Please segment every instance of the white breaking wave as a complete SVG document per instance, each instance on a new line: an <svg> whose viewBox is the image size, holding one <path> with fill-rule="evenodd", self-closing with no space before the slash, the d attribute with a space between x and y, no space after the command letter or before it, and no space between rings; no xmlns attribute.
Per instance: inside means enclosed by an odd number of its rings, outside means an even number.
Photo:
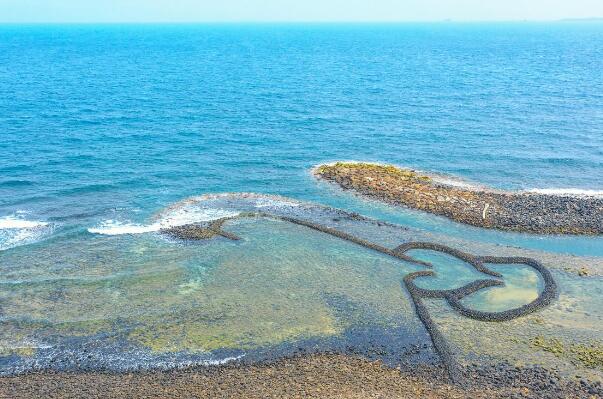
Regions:
<svg viewBox="0 0 603 399"><path fill-rule="evenodd" d="M572 188L546 188L542 189L534 188L527 190L527 192L540 194L551 195L579 196L603 197L603 190L595 190Z"/></svg>
<svg viewBox="0 0 603 399"><path fill-rule="evenodd" d="M247 208L235 209L222 209L219 204L212 207L205 202L208 201L226 199L234 194L222 193L224 194L208 194L187 199L173 205L158 215L157 219L151 223L147 224L133 223L129 221L117 220L107 220L94 227L88 228L89 233L108 235L139 234L157 232L163 229L195 223L212 221L218 219L238 216L242 210L252 211ZM248 193L236 194L236 198L249 200L248 205L258 210L263 210L267 208L277 209L284 208L293 208L301 206L301 202L277 196L263 195Z"/></svg>
<svg viewBox="0 0 603 399"><path fill-rule="evenodd" d="M45 226L49 224L45 222L36 221L32 221L16 218L13 216L8 216L0 219L0 229L27 229Z"/></svg>
<svg viewBox="0 0 603 399"><path fill-rule="evenodd" d="M167 227L179 226L192 223L211 221L227 217L236 217L240 212L229 210L214 208L208 208L192 207L190 208L184 207L182 208L177 208L163 215L161 219L157 222L160 224Z"/></svg>
<svg viewBox="0 0 603 399"><path fill-rule="evenodd" d="M221 209L202 209L196 208L190 209L184 208L180 208L168 213L159 220L153 223L147 225L114 220L108 220L103 222L98 226L87 230L94 234L110 235L139 234L157 232L163 229L195 223L212 221L226 217L233 217L238 215L238 212L229 211Z"/></svg>
<svg viewBox="0 0 603 399"><path fill-rule="evenodd" d="M52 231L52 227L49 223L40 221L33 221L20 218L11 215L0 218L0 251L5 250L19 246L37 242Z"/></svg>
<svg viewBox="0 0 603 399"><path fill-rule="evenodd" d="M102 222L98 227L88 228L88 232L95 234L111 235L134 234L139 234L159 231L162 227L159 223L148 225L143 225L113 220L107 220Z"/></svg>

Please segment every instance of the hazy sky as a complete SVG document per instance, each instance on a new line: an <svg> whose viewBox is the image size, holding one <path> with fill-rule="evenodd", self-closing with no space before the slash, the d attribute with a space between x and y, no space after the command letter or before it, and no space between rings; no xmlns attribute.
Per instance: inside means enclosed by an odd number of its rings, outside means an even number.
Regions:
<svg viewBox="0 0 603 399"><path fill-rule="evenodd" d="M0 21L5 22L154 22L231 21L418 21L452 19L457 20L549 20L568 18L603 17L603 0L195 0L0 0Z"/></svg>

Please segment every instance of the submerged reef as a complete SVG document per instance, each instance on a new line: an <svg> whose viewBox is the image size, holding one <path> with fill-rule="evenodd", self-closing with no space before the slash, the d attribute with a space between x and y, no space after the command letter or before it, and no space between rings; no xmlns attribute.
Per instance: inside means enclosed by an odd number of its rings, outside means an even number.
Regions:
<svg viewBox="0 0 603 399"><path fill-rule="evenodd" d="M541 234L565 234L596 235L603 234L603 198L549 195L523 192L506 192L456 186L438 181L437 177L391 166L365 163L338 163L318 166L314 171L315 176L366 196L397 205L401 205L443 216L458 222L480 227Z"/></svg>
<svg viewBox="0 0 603 399"><path fill-rule="evenodd" d="M505 285L502 280L484 279L475 281L456 289L440 290L420 288L413 283L415 278L434 276L435 272L428 270L415 272L404 277L403 282L413 301L416 313L430 336L433 344L452 381L456 383L464 384L464 378L445 339L436 326L422 302L423 298L445 298L451 307L464 316L478 320L496 322L511 320L528 314L548 306L557 295L557 286L551 274L542 264L532 258L516 257L475 256L441 244L426 242L408 242L391 249L370 242L345 232L312 222L296 218L259 212L250 212L220 219L208 225L187 225L181 230L165 232L172 236L188 239L200 239L221 236L237 240L237 236L223 230L224 223L228 220L253 217L271 218L310 228L408 262L430 268L431 264L414 258L405 254L407 250L420 249L442 252L467 262L478 271L496 278L502 278L501 274L486 268L485 263L500 264L523 264L531 267L540 274L544 282L544 288L535 300L520 307L500 312L489 312L473 310L461 303L462 299L485 288Z"/></svg>

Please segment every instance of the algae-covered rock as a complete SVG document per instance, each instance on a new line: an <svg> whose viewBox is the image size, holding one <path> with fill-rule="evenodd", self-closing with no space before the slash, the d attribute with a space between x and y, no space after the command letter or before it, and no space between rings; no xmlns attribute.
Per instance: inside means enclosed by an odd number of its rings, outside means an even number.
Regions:
<svg viewBox="0 0 603 399"><path fill-rule="evenodd" d="M603 346L596 342L586 343L572 343L568 344L557 338L548 338L541 336L536 336L530 340L530 345L535 348L554 354L556 356L566 358L575 363L578 363L587 368L603 368Z"/></svg>

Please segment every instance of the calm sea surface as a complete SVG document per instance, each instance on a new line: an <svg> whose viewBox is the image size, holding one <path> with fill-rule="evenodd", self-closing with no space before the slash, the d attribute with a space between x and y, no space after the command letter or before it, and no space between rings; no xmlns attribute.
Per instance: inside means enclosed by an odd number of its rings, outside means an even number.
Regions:
<svg viewBox="0 0 603 399"><path fill-rule="evenodd" d="M200 255L175 255L174 245L157 238L153 215L174 203L194 195L224 192L250 192L279 195L345 209L411 227L421 232L491 244L501 244L541 251L603 257L603 239L588 237L548 237L490 231L460 225L434 216L364 201L313 179L308 170L318 163L336 160L364 160L384 162L454 176L472 183L507 189L586 190L603 196L603 23L450 24L393 25L174 25L0 26L0 266L5 292L3 313L49 323L55 328L96 310L94 320L110 320L120 292L141 292L141 298L122 298L124 306L158 294L148 291L168 276L184 283L173 288L180 296L226 274L199 272L192 259L202 255L203 271L215 268L230 250L216 246ZM135 280L139 288L129 286L119 267L162 271L158 280ZM14 328L24 334L23 342L4 345L17 348L40 339L40 325ZM87 289L66 281L92 275L114 281ZM279 249L300 242L297 231L279 236ZM253 249L258 267L267 262L260 242ZM103 298L106 309L94 302L76 302L80 298ZM58 309L57 300L68 310L48 317L47 309ZM315 265L335 259L325 254ZM242 224L242 235L254 228ZM250 334L261 343L262 334Z"/></svg>
<svg viewBox="0 0 603 399"><path fill-rule="evenodd" d="M546 24L287 25L129 26L0 26L0 219L21 214L27 219L88 227L106 219L137 221L175 201L200 193L242 191L278 194L339 206L353 206L317 184L308 175L308 169L319 162L344 159L380 161L436 172L447 173L494 187L517 189L580 189L603 192L603 24L556 23ZM451 226L407 214L400 222Z"/></svg>

